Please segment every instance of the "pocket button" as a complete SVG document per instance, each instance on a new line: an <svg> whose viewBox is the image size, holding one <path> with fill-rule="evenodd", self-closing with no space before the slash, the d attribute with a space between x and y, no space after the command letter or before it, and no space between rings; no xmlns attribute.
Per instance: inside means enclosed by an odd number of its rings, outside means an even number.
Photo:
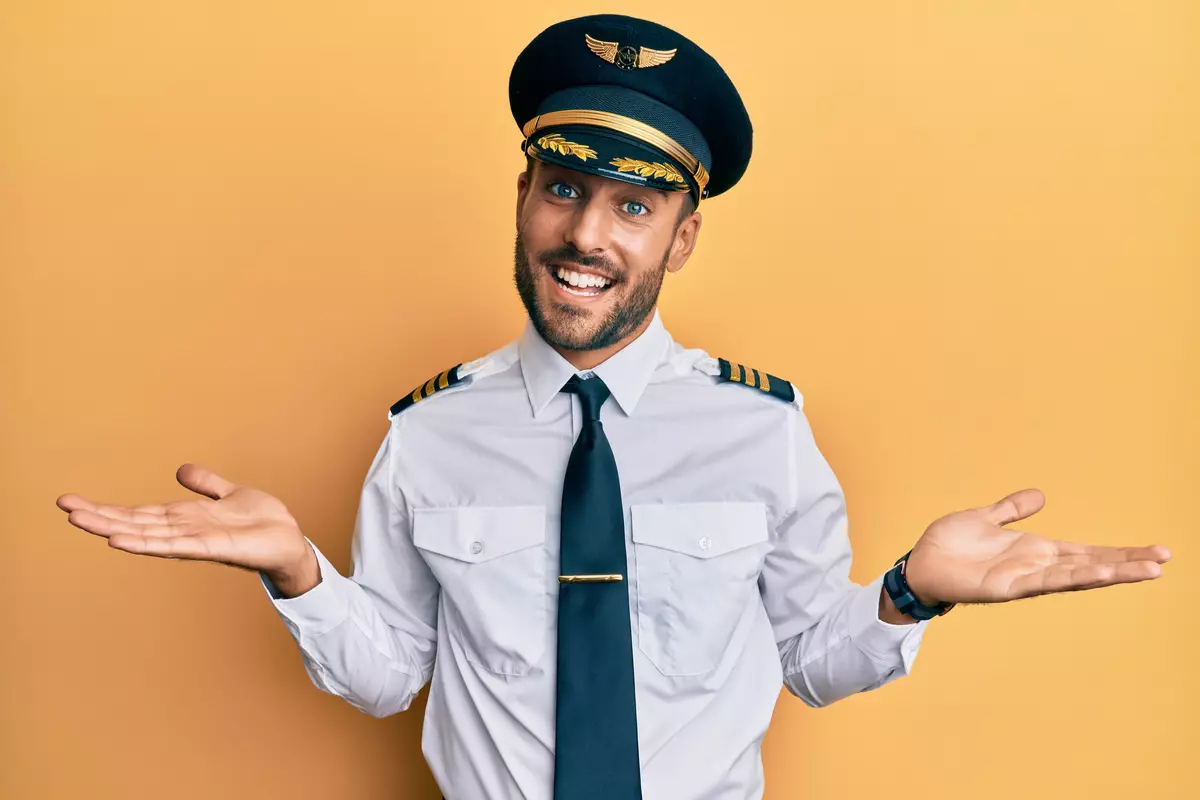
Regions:
<svg viewBox="0 0 1200 800"><path fill-rule="evenodd" d="M706 536L699 539L699 547L703 550L708 550L711 545L711 539Z"/></svg>
<svg viewBox="0 0 1200 800"><path fill-rule="evenodd" d="M483 549L483 544L479 541L474 541L471 546L471 552L477 555L481 553Z"/></svg>

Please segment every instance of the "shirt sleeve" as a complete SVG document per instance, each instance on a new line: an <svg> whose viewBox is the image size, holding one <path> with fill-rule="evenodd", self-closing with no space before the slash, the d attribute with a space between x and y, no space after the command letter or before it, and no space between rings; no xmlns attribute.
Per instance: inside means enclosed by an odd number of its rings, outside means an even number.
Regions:
<svg viewBox="0 0 1200 800"><path fill-rule="evenodd" d="M321 581L303 595L285 599L264 572L258 573L268 596L298 645L307 674L320 690L340 697L370 716L383 717L405 710L431 676L435 657L439 586L412 542L410 516L397 499L392 477L393 425L370 466L363 486L351 544L352 565L350 577L343 577L307 536L318 561Z"/></svg>
<svg viewBox="0 0 1200 800"><path fill-rule="evenodd" d="M758 584L779 648L785 688L811 706L822 707L857 692L870 691L909 673L929 619L908 624L892 624L879 619L878 610L884 572L864 587L848 579L853 555L847 533L847 510L841 486L817 446L808 422L798 403L789 423L792 446L789 466L791 507L777 522L775 546L766 559Z"/></svg>

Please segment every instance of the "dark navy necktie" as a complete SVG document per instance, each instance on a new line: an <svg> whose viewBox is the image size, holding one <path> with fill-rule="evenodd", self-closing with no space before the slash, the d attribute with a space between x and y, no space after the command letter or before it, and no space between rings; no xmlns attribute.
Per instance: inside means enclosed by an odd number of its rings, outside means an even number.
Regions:
<svg viewBox="0 0 1200 800"><path fill-rule="evenodd" d="M611 392L598 376L585 380L573 375L560 391L578 394L583 412L583 425L570 455L565 476L561 514L554 800L637 800L641 798L629 598L622 502L616 463L599 419L599 410Z"/></svg>

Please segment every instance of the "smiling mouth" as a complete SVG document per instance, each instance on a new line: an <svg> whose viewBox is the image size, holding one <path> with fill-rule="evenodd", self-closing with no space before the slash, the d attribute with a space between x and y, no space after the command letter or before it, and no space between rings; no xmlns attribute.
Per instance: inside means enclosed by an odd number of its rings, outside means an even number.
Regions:
<svg viewBox="0 0 1200 800"><path fill-rule="evenodd" d="M561 265L548 264L546 268L550 275L555 281L560 289L569 294L580 297L595 297L601 295L614 285L614 280L592 273L580 272Z"/></svg>

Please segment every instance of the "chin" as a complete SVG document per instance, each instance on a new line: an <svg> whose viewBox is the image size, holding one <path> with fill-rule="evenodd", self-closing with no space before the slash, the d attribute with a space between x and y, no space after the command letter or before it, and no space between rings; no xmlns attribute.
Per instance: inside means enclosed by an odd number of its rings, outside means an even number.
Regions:
<svg viewBox="0 0 1200 800"><path fill-rule="evenodd" d="M547 342L558 347L571 350L586 350L593 349L592 345L596 337L598 326L589 320L585 321L574 314L568 315L556 310L551 310L550 314L543 316L540 333Z"/></svg>

